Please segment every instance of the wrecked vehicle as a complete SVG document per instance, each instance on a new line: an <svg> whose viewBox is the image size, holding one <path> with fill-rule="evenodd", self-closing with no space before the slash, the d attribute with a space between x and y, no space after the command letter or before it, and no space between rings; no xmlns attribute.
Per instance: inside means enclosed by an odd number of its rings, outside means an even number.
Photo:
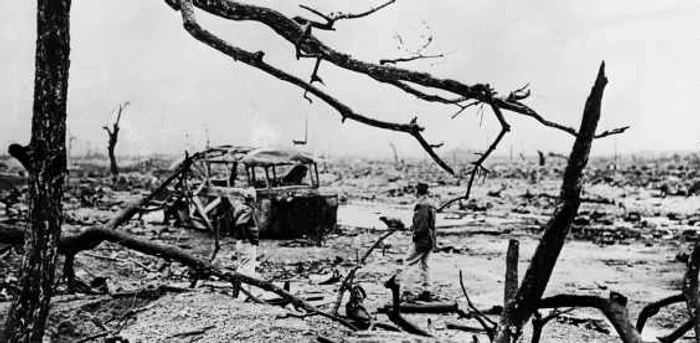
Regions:
<svg viewBox="0 0 700 343"><path fill-rule="evenodd" d="M168 200L169 204L166 208L166 220L170 214L181 224L211 231L215 231L217 207L225 197L232 204L240 203L246 195L252 196L256 214L255 218L262 238L287 239L305 237L318 241L326 234L335 229L337 220L338 194L323 192L320 187L317 163L312 158L298 151L288 149L239 147L241 146L219 146L196 154L189 168L183 172Z"/></svg>

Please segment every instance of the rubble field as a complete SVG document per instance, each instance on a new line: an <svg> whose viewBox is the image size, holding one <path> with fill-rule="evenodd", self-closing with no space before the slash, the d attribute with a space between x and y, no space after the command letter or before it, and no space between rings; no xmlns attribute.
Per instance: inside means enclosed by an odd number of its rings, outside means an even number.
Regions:
<svg viewBox="0 0 700 343"><path fill-rule="evenodd" d="M478 328L477 321L452 314L405 314L407 318L434 335L435 339L381 330L354 332L322 316L299 317L291 304L284 307L256 304L242 295L234 299L231 285L212 277L191 286L189 269L181 265L129 250L112 243L103 243L95 249L77 254L74 271L85 287L70 293L62 281L57 286L46 338L52 342L233 342L316 342L319 335L335 342L472 342L472 335L487 343L487 336L453 329L455 323ZM545 295L570 294L607 296L612 290L628 297L631 318L635 318L645 304L679 292L690 249L700 236L700 154L685 154L648 158L592 159L586 173L582 205ZM566 161L551 157L543 167L536 160L493 158L486 177L475 182L471 199L455 204L437 216L438 249L431 257L433 292L441 301L455 301L462 310L468 308L458 280L462 271L466 290L477 308L486 309L502 305L506 250L510 238L520 241L519 271L523 276L541 232L555 206ZM288 281L291 292L325 311L332 307L340 284L338 275L345 276L358 259L387 229L380 216L396 217L410 224L414 184L418 179L431 184L431 195L437 204L465 193L466 178L454 178L427 161L382 161L346 158L324 160L318 165L322 187L339 193L338 228L326 236L321 247L308 240L263 240L258 248L259 276L281 286ZM168 172L169 160L132 161L114 184L107 174L106 160L81 158L73 162L67 187L64 234L71 234L107 221L130 202L148 194ZM376 311L391 301L391 293L382 283L399 269L409 248L410 235L400 231L389 237L375 250L354 278L367 291L365 305L377 322L389 322L386 314ZM203 258L209 258L215 245L207 232L163 224L163 212L152 212L133 219L118 229L142 238L178 247ZM573 309L546 324L542 342L616 342L620 340L601 312L592 309ZM10 159L0 160L0 224L20 225L27 210L21 167ZM0 243L0 322L4 322L15 289L22 250ZM642 334L647 342L670 333L688 319L684 303L665 308L649 320ZM213 264L227 270L236 268L233 239L225 238ZM257 298L272 299L277 295L246 286ZM469 163L457 168L459 175L467 176ZM526 326L524 341L528 342L532 327ZM692 329L681 341L692 341Z"/></svg>

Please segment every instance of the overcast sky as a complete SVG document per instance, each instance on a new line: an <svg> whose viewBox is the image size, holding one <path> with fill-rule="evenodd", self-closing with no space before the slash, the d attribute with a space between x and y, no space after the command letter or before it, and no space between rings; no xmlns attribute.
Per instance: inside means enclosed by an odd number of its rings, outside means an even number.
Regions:
<svg viewBox="0 0 700 343"><path fill-rule="evenodd" d="M594 154L651 150L700 150L700 117L696 100L700 91L700 1L682 0L576 1L454 0L432 1L402 0L368 18L337 23L337 32L318 33L320 38L335 48L367 61L406 55L395 36L401 35L406 49L417 49L428 35L435 38L426 53L448 53L447 58L406 63L402 66L469 83L487 82L504 94L529 82L534 95L526 102L548 119L578 127L583 105L601 60L605 60L610 81L605 95L601 130L629 124L633 128L623 135L595 142ZM309 150L334 154L390 156L390 141L397 145L400 154L423 156L420 147L410 137L349 122L342 124L338 114L317 99L312 105L302 98L302 91L228 58L193 39L182 28L180 16L161 1L152 0L74 1L71 13L71 59L68 116L70 134L76 136L75 151L104 149L106 137L101 128L119 103L129 99L118 149L119 154L175 153L203 147L207 135L213 144L236 143L290 145L292 140L303 138L304 119L309 118ZM421 102L394 89L323 63L320 72L329 92L363 114L387 120L405 122L417 114L430 141L445 141L443 149L484 149L499 129L493 115L472 110L451 121L454 108ZM29 139L32 102L36 1L2 0L0 6L0 134L2 144ZM295 61L293 47L260 24L229 22L197 12L202 24L237 46L266 52L267 61L307 79L314 61ZM572 137L513 114L506 114L514 127L497 152L506 155L510 149L532 155L537 150L564 152L569 150ZM292 15L310 15L296 6L301 2L325 11L362 11L380 1L254 1Z"/></svg>

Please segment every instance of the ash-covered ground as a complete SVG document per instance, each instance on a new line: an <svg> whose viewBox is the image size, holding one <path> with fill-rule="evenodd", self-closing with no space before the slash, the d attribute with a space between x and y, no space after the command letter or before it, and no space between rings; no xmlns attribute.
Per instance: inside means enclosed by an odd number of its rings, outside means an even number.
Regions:
<svg viewBox="0 0 700 343"><path fill-rule="evenodd" d="M256 304L231 295L231 285L211 277L191 289L187 267L129 250L108 242L77 256L75 273L87 286L79 292L68 293L64 284L58 283L47 336L54 342L75 342L95 335L94 342L117 335L131 342L313 342L321 335L339 342L471 341L474 334L452 329L455 323L479 328L479 323L451 314L406 314L408 318L434 335L435 340L386 331L352 332L320 316L301 318L288 315L295 309ZM700 227L700 158L697 154L650 158L592 159L586 173L583 202L546 294L587 294L607 297L612 290L628 297L631 317L635 318L645 304L679 292L689 250L697 240ZM475 183L471 198L440 213L437 219L438 249L431 259L434 294L443 301L456 301L461 308L468 308L459 283L459 271L463 273L466 291L479 309L502 305L506 247L510 238L520 240L519 274L524 274L544 224L553 212L566 162L562 158L551 157L543 167L534 159L495 159L488 167L490 173ZM326 159L319 164L323 188L339 194L338 229L327 236L320 248L305 240L263 240L259 249L259 276L280 285L289 281L292 293L327 311L335 300L340 282L322 284L338 272L344 276L359 257L387 228L378 218L383 215L411 221L414 182L428 181L437 204L465 193L468 163L457 171L463 178L452 177L426 161L401 162L348 159ZM156 159L133 163L123 171L121 180L114 185L108 177L105 159L76 159L71 170L66 197L65 235L108 221L128 203L148 193L168 172L169 161ZM386 315L375 311L390 302L390 292L382 284L401 264L411 244L408 233L398 232L386 240L371 256L355 278L367 291L366 305L377 321L389 322ZM574 309L551 322L544 328L543 342L618 342L614 329L596 309ZM119 229L139 237L175 246L206 259L214 247L208 233L162 224L162 213L156 212L132 220ZM1 183L0 223L19 226L27 212L26 188L16 176L21 168L11 160L0 161L0 173L6 176ZM22 248L0 244L0 323L8 309L16 284ZM669 333L688 319L684 303L668 307L652 318L642 333L646 341ZM221 268L235 268L234 241L226 237L214 263ZM252 292L265 300L276 296L253 288ZM529 324L524 339L529 341ZM476 334L483 343L487 336Z"/></svg>

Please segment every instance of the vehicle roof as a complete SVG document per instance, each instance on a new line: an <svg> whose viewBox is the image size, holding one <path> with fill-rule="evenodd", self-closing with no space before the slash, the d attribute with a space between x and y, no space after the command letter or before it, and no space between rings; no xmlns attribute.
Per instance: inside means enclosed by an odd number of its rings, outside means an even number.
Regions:
<svg viewBox="0 0 700 343"><path fill-rule="evenodd" d="M299 151L283 148L261 148L251 151L238 161L247 165L256 166L286 165L295 164L307 164L314 163L314 160L309 156Z"/></svg>
<svg viewBox="0 0 700 343"><path fill-rule="evenodd" d="M314 163L314 160L309 156L299 151L286 148L256 148L244 146L220 145L222 146L212 147L199 153L200 157L196 159L216 163L233 163L238 162L253 166L291 165L294 164L305 164ZM175 169L184 159L182 159L170 166L171 170Z"/></svg>
<svg viewBox="0 0 700 343"><path fill-rule="evenodd" d="M203 151L197 153L198 157L195 157L195 161L204 161L224 163L229 163L238 162L246 154L255 149L256 148L244 146L220 145L222 146L211 147ZM186 158L177 159L173 164L170 165L169 170L175 170Z"/></svg>
<svg viewBox="0 0 700 343"><path fill-rule="evenodd" d="M240 146L223 145L211 148L210 148L204 152L204 158L211 162L238 162L243 157L247 154L255 149L255 148L244 146Z"/></svg>

